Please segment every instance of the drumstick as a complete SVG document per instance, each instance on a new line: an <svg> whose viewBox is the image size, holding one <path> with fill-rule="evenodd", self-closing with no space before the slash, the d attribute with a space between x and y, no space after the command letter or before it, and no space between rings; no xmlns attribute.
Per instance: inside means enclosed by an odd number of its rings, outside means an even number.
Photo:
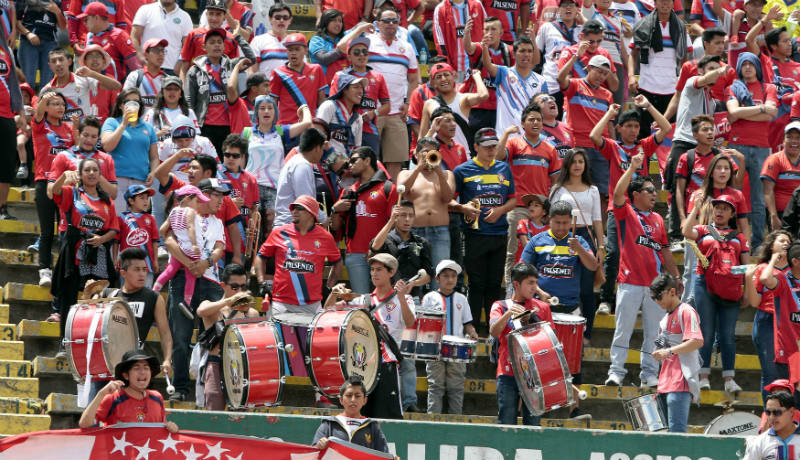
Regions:
<svg viewBox="0 0 800 460"><path fill-rule="evenodd" d="M406 187L403 185L401 184L396 186L396 189L398 193L398 197L397 204L401 204L400 203L402 200L402 196L405 191L406 191Z"/></svg>
<svg viewBox="0 0 800 460"><path fill-rule="evenodd" d="M419 269L417 273L412 277L406 281L406 284L410 284L416 281L426 275L427 275L427 272L423 269Z"/></svg>
<svg viewBox="0 0 800 460"><path fill-rule="evenodd" d="M580 210L578 209L572 209L571 213L572 217L572 236L577 238L576 231L577 220L580 215Z"/></svg>
<svg viewBox="0 0 800 460"><path fill-rule="evenodd" d="M579 396L577 397L581 400L585 400L588 396L587 392L583 390L582 390L577 386L573 384L572 383L573 391Z"/></svg>
<svg viewBox="0 0 800 460"><path fill-rule="evenodd" d="M172 384L170 380L169 375L165 373L165 377L167 382L167 386L166 391L168 395L171 395L175 393L175 388Z"/></svg>

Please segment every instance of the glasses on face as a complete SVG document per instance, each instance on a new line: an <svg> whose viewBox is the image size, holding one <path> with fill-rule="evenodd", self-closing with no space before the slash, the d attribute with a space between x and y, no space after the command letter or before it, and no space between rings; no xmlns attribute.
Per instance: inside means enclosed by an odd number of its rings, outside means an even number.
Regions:
<svg viewBox="0 0 800 460"><path fill-rule="evenodd" d="M655 187L651 186L647 187L643 187L640 191L648 193L652 194L656 192L656 191Z"/></svg>
<svg viewBox="0 0 800 460"><path fill-rule="evenodd" d="M355 56L359 56L363 55L364 56L368 56L369 52L368 49L364 48L359 48L351 51L351 53Z"/></svg>
<svg viewBox="0 0 800 460"><path fill-rule="evenodd" d="M773 410L765 409L764 412L767 416L772 416L779 417L783 415L786 411L781 409L777 409Z"/></svg>
<svg viewBox="0 0 800 460"><path fill-rule="evenodd" d="M246 283L239 284L237 283L227 283L227 284L231 290L238 290L242 289L246 287Z"/></svg>
<svg viewBox="0 0 800 460"><path fill-rule="evenodd" d="M291 19L291 15L277 14L272 16L273 19L281 21L288 21Z"/></svg>
<svg viewBox="0 0 800 460"><path fill-rule="evenodd" d="M348 163L351 165L355 164L357 161L361 159L361 158L356 156L351 158L350 159Z"/></svg>
<svg viewBox="0 0 800 460"><path fill-rule="evenodd" d="M233 159L238 159L242 157L242 155L241 153L223 152L223 156L226 157L235 158Z"/></svg>
<svg viewBox="0 0 800 460"><path fill-rule="evenodd" d="M397 24L399 23L399 19L397 18L388 18L384 19L380 19L379 21L385 24Z"/></svg>

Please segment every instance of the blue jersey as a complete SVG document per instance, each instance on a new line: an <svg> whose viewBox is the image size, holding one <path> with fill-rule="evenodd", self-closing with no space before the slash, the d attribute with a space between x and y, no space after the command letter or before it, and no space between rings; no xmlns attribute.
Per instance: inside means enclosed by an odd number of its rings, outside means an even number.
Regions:
<svg viewBox="0 0 800 460"><path fill-rule="evenodd" d="M577 306L579 302L581 274L582 265L577 254L571 254L568 244L571 233L558 240L553 234L551 230L535 235L528 243L523 252L521 260L537 267L539 271L538 285L550 295L558 297L561 304L569 306ZM580 243L587 251L591 251L590 245L580 236L576 236Z"/></svg>
<svg viewBox="0 0 800 460"><path fill-rule="evenodd" d="M486 235L506 235L508 227L506 216L501 216L495 223L488 223L484 220L490 209L496 207L503 206L508 200L514 196L515 188L510 167L503 161L494 160L486 170L479 162L476 157L456 167L453 171L455 178L456 192L459 196L459 202L463 204L467 203L474 199L479 199L481 206L480 225L479 230L472 230L469 224L464 223L464 230L468 232Z"/></svg>

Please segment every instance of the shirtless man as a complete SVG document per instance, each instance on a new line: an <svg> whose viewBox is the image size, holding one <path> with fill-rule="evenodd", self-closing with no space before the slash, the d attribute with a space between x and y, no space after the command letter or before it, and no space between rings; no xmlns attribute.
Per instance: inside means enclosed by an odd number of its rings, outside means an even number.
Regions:
<svg viewBox="0 0 800 460"><path fill-rule="evenodd" d="M238 318L254 318L259 316L259 312L250 306L250 302L246 300L250 295L245 289L248 283L247 272L242 265L233 263L226 266L221 275L221 287L223 291L223 297L217 301L204 300L197 309L197 315L202 319L205 329L213 328L214 323L220 320ZM218 351L221 338L208 352L208 357L202 379L204 387L205 409L210 410L225 410L225 397L222 391L221 382L221 359Z"/></svg>
<svg viewBox="0 0 800 460"><path fill-rule="evenodd" d="M450 217L448 213L448 203L454 198L455 183L453 173L440 166L432 167L426 160L430 151L438 151L440 145L438 141L429 137L422 137L417 143L415 157L417 167L410 171L406 170L401 171L398 177L398 183L405 188L403 198L413 202L415 212L414 233L428 240L432 248L432 266L436 266L440 261L450 258L451 241L449 228L450 224Z"/></svg>
<svg viewBox="0 0 800 460"><path fill-rule="evenodd" d="M436 63L431 69L430 78L431 86L438 95L427 100L423 106L419 132L423 136L430 128L433 111L440 106L442 100L452 110L457 126L455 138L456 142L469 148L472 144L469 140L473 136L468 123L471 108L489 99L489 92L482 79L480 70L473 70L471 75L477 91L473 93L464 93L456 91L456 72L448 63Z"/></svg>

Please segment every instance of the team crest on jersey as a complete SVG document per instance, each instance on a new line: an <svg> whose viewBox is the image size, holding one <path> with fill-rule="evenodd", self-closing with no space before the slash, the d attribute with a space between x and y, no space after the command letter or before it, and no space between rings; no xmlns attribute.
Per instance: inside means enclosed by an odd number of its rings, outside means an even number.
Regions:
<svg viewBox="0 0 800 460"><path fill-rule="evenodd" d="M309 78L312 80L316 79L314 78L316 77L312 74L313 75L309 75Z"/></svg>
<svg viewBox="0 0 800 460"><path fill-rule="evenodd" d="M377 198L378 194L378 191L376 190L374 190L370 192L370 198L373 199Z"/></svg>
<svg viewBox="0 0 800 460"><path fill-rule="evenodd" d="M498 174L497 177L499 182L502 183L505 179L503 175L502 174Z"/></svg>
<svg viewBox="0 0 800 460"><path fill-rule="evenodd" d="M508 78L510 83L512 84L516 84L518 81L517 77L513 75L509 75Z"/></svg>
<svg viewBox="0 0 800 460"><path fill-rule="evenodd" d="M137 228L128 234L126 238L126 244L131 247L135 247L140 246L149 242L149 233L145 229L141 228Z"/></svg>
<svg viewBox="0 0 800 460"><path fill-rule="evenodd" d="M462 304L460 303L456 303L456 306L458 310L461 310L462 308Z"/></svg>
<svg viewBox="0 0 800 460"><path fill-rule="evenodd" d="M177 17L173 19L173 21L175 24L179 24L181 23L181 19L178 17Z"/></svg>
<svg viewBox="0 0 800 460"><path fill-rule="evenodd" d="M314 243L313 242L315 248L318 249L321 247L321 242L319 240L315 240Z"/></svg>

